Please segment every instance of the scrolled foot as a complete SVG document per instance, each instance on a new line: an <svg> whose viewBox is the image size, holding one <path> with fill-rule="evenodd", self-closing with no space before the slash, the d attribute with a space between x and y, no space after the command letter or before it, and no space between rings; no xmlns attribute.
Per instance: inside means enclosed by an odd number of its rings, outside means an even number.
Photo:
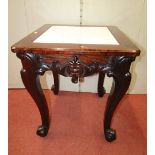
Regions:
<svg viewBox="0 0 155 155"><path fill-rule="evenodd" d="M116 139L116 131L115 130L110 128L111 129L106 129L105 132L105 139L109 142L111 142Z"/></svg>
<svg viewBox="0 0 155 155"><path fill-rule="evenodd" d="M38 127L36 134L40 136L41 137L45 137L48 133L48 127L46 125L42 125Z"/></svg>

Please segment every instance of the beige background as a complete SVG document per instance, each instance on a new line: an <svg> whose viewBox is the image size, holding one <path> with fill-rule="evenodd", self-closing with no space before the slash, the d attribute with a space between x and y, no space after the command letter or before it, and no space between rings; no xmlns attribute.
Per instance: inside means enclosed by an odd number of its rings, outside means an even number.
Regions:
<svg viewBox="0 0 155 155"><path fill-rule="evenodd" d="M133 93L140 94L146 93L146 41L146 1L144 0L92 0L83 0L83 14L82 23L85 25L113 25L117 26L121 30L141 49L141 56L137 57L136 61L132 64L131 71L133 78L128 93L135 94ZM49 23L58 24L76 24L76 25L80 23L80 0L15 0L9 0L9 88L22 88L24 87L21 80L19 72L20 72L21 66L20 60L16 58L15 54L11 53L10 48L11 45L42 25ZM60 90L76 91L87 92L97 92L97 82L98 74L90 77L85 78L84 82L76 84L71 83L70 78L65 78L61 76L60 85ZM50 88L53 83L53 80L51 72L47 72L41 79L41 83L44 88ZM108 93L111 85L112 79L106 77L105 83L105 87Z"/></svg>

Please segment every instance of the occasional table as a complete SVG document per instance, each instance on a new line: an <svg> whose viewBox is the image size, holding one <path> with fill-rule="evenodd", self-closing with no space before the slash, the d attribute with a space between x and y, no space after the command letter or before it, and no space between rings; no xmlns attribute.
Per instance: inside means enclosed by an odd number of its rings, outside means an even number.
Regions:
<svg viewBox="0 0 155 155"><path fill-rule="evenodd" d="M24 84L26 88L34 100L39 110L41 116L42 124L38 127L37 132L39 136L43 137L47 135L50 123L49 120L49 113L47 103L41 87L39 79L39 75L43 75L46 71L50 70L53 72L54 84L52 88L54 94L58 94L59 90L59 75L62 75L66 77L71 77L71 81L76 84L81 78L92 75L99 72L98 85L97 83L98 91L98 96L101 97L105 94L105 90L103 86L105 74L109 77L113 77L113 82L111 90L106 105L104 120L104 132L106 140L110 142L116 139L116 131L111 128L111 121L115 110L120 101L125 94L130 84L131 78L131 73L129 72L131 64L140 53L140 51L118 28L114 26L79 26L57 25L46 24L15 44L11 48L12 52L16 53L17 57L21 59L23 67L21 70L21 76Z"/></svg>

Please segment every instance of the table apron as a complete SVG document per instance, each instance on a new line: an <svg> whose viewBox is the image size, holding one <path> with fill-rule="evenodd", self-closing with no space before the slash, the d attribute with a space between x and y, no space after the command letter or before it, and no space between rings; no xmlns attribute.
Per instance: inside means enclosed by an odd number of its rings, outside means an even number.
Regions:
<svg viewBox="0 0 155 155"><path fill-rule="evenodd" d="M22 60L23 66L24 67L28 68L25 65L32 65L32 72L35 72L36 74L43 75L46 71L50 70L55 72L56 73L62 75L66 77L72 77L76 78L85 77L101 72L107 73L107 75L110 75L114 71L119 73L124 72L125 72L125 66L127 66L127 68L129 68L127 64L130 63L135 60L135 57L127 56L95 56L87 55L89 56L83 55L66 55L68 56L62 55L44 55L32 53L27 53L23 52L25 53L17 53L17 56ZM126 72L128 72L128 69L127 70ZM27 63L24 62L27 61Z"/></svg>

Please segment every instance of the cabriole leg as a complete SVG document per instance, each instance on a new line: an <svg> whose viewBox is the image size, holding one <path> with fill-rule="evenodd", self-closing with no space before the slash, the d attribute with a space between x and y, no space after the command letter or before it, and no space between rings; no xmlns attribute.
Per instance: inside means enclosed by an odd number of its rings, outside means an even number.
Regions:
<svg viewBox="0 0 155 155"><path fill-rule="evenodd" d="M21 69L21 74L22 80L25 86L25 87L30 94L34 100L39 110L41 117L42 123L43 124L39 126L36 133L40 136L43 137L47 135L49 127L49 113L47 103L40 84L39 76L37 72L37 64L36 55L31 53L17 53L17 56L21 59L23 67L22 71Z"/></svg>
<svg viewBox="0 0 155 155"><path fill-rule="evenodd" d="M112 57L114 58L110 59L110 63L112 63L114 67L113 68L110 72L109 70L107 74L109 77L113 77L113 82L109 97L107 103L105 112L104 125L104 131L106 140L110 142L116 139L116 131L110 127L113 114L117 106L129 87L131 79L131 75L129 71L131 62L134 61L134 57L121 57L116 56L118 57Z"/></svg>

